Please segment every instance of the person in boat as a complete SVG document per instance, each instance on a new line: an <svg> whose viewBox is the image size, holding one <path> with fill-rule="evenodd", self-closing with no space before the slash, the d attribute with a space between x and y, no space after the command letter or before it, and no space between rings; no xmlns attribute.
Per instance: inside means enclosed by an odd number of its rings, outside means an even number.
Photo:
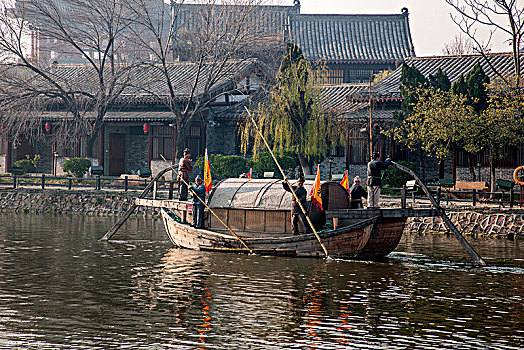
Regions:
<svg viewBox="0 0 524 350"><path fill-rule="evenodd" d="M204 220L204 206L203 201L205 201L205 197L206 191L205 186L202 179L199 174L195 179L196 185L192 186L191 188L193 192L193 219L192 226L199 229L204 228L203 224Z"/></svg>
<svg viewBox="0 0 524 350"><path fill-rule="evenodd" d="M306 228L306 233L312 232L310 228L305 215L301 209L294 196L292 196L292 231L294 235L299 235L299 219L303 224ZM284 181L283 185L285 190L291 192L292 189L298 198L304 209L306 208L307 195L307 191L304 187L305 178L301 176L298 178L296 187L295 185L290 189L288 185Z"/></svg>
<svg viewBox="0 0 524 350"><path fill-rule="evenodd" d="M350 208L352 209L356 209L363 208L362 198L363 198L367 197L367 193L364 189L360 184L361 183L361 179L359 176L355 176L354 181L354 183L350 189Z"/></svg>
<svg viewBox="0 0 524 350"><path fill-rule="evenodd" d="M379 208L379 203L380 195L382 184L381 177L382 179L382 171L387 169L391 163L391 159L387 158L385 162L380 161L380 155L378 152L374 152L371 161L367 165L367 173L368 177L367 181L368 191L368 208Z"/></svg>
<svg viewBox="0 0 524 350"><path fill-rule="evenodd" d="M188 186L190 174L193 169L191 162L191 157L190 150L186 148L184 151L184 156L180 159L178 169L178 173L177 180L179 184L179 200L183 201L187 201L188 193Z"/></svg>

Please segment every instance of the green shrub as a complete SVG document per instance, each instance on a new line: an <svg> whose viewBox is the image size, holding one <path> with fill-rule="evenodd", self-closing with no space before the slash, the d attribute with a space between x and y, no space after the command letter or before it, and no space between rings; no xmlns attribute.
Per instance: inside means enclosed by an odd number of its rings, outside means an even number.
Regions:
<svg viewBox="0 0 524 350"><path fill-rule="evenodd" d="M222 179L226 178L239 177L240 174L245 173L249 170L248 161L244 158L240 156L230 155L213 154L209 154L209 159L211 167L212 177L215 179ZM204 169L204 157L200 155L197 159L195 163L195 167L202 169Z"/></svg>
<svg viewBox="0 0 524 350"><path fill-rule="evenodd" d="M387 170L383 172L382 182L385 187L394 187L399 188L405 185L407 181L414 179L408 174L392 166L390 166ZM415 170L415 166L413 163L405 161L398 161L397 163L405 166L412 170Z"/></svg>
<svg viewBox="0 0 524 350"><path fill-rule="evenodd" d="M258 154L250 160L249 165L253 170L256 175L261 178L265 172L274 172L275 177L282 178L282 176L274 160L269 152L263 152ZM281 166L288 176L294 177L295 168L300 165L297 153L292 151L284 151L274 154L277 160Z"/></svg>
<svg viewBox="0 0 524 350"><path fill-rule="evenodd" d="M83 158L72 158L66 161L65 161L63 166L63 170L79 178L83 177L88 171L91 165L91 161L89 159Z"/></svg>
<svg viewBox="0 0 524 350"><path fill-rule="evenodd" d="M24 173L27 173L36 172L36 169L33 163L30 159L23 159L16 161L14 164L14 166L23 169Z"/></svg>

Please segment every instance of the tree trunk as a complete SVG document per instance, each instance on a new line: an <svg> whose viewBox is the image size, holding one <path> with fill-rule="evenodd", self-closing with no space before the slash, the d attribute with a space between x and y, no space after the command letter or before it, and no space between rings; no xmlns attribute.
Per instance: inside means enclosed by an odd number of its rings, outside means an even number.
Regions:
<svg viewBox="0 0 524 350"><path fill-rule="evenodd" d="M303 156L301 151L298 151L298 156L301 168L304 175L311 175L311 171L310 166L306 158Z"/></svg>
<svg viewBox="0 0 524 350"><path fill-rule="evenodd" d="M493 192L495 191L496 187L496 183L495 164L495 160L496 160L492 152L490 152L490 191ZM491 195L491 198L493 198L493 195Z"/></svg>
<svg viewBox="0 0 524 350"><path fill-rule="evenodd" d="M419 165L420 173L421 177L424 182L426 181L425 174L425 166L423 152L421 145L420 144L418 148L419 150Z"/></svg>
<svg viewBox="0 0 524 350"><path fill-rule="evenodd" d="M87 139L86 146L86 155L88 158L92 158L93 156L93 146L97 138L97 134L93 135L92 135Z"/></svg>
<svg viewBox="0 0 524 350"><path fill-rule="evenodd" d="M468 159L470 175L472 176L472 181L477 181L477 180L474 167L475 167L475 162L474 155L470 153L468 153Z"/></svg>

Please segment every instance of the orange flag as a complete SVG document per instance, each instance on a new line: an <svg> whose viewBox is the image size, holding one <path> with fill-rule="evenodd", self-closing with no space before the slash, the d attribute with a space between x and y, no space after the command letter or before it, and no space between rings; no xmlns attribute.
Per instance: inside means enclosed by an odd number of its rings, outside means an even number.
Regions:
<svg viewBox="0 0 524 350"><path fill-rule="evenodd" d="M317 165L317 171L316 176L314 181L314 185L310 193L311 199L311 203L321 210L323 210L322 203L321 193L320 172L320 165Z"/></svg>
<svg viewBox="0 0 524 350"><path fill-rule="evenodd" d="M343 179L342 180L340 184L341 184L348 192L350 187L349 185L348 170L345 170Z"/></svg>
<svg viewBox="0 0 524 350"><path fill-rule="evenodd" d="M212 179L210 167L210 164L208 156L207 147L205 150L204 170L204 183L206 191L206 193L210 193L212 184Z"/></svg>

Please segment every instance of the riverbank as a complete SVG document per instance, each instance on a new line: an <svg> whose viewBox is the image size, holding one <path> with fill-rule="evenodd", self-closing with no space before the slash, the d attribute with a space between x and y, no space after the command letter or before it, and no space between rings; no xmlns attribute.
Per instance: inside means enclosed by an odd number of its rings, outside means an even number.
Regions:
<svg viewBox="0 0 524 350"><path fill-rule="evenodd" d="M110 191L47 189L49 190L31 189L0 189L0 211L47 213L75 213L96 216L105 216L120 215L126 212L130 204L141 192L135 191ZM516 237L524 237L524 209L510 209L490 207L448 207L446 209L451 219L465 235L486 235L496 237L506 237L512 239ZM445 234L450 233L440 218L409 218L405 229L411 232L419 232L439 234ZM159 215L159 209L147 207L137 207L133 214L154 217Z"/></svg>
<svg viewBox="0 0 524 350"><path fill-rule="evenodd" d="M463 207L461 208L450 208L446 209L446 213L451 220L464 235L483 235L511 239L524 237L524 211L516 209L492 208L479 208ZM418 232L438 234L447 234L451 233L447 228L440 217L430 217L426 218L409 218L405 229L411 232Z"/></svg>
<svg viewBox="0 0 524 350"><path fill-rule="evenodd" d="M126 212L132 202L141 193L136 191L109 191L48 189L50 190L26 189L0 189L0 211L23 212L48 213L76 213L97 216L103 216L120 215ZM134 214L138 215L155 216L160 214L158 209L143 207L136 207Z"/></svg>

